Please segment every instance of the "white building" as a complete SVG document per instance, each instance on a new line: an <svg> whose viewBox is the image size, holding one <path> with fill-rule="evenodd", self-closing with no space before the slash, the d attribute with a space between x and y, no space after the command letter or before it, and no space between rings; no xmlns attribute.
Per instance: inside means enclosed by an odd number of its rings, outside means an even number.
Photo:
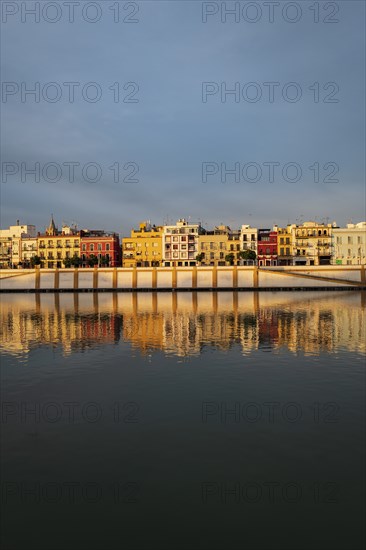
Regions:
<svg viewBox="0 0 366 550"><path fill-rule="evenodd" d="M190 223L183 219L177 221L176 225L165 225L163 232L162 255L163 253L163 265L167 267L182 266L196 266L196 257L199 253L198 240L198 235L204 233L204 229L202 228L200 223Z"/></svg>
<svg viewBox="0 0 366 550"><path fill-rule="evenodd" d="M16 266L21 262L21 238L36 237L36 227L33 225L20 225L18 220L16 226L11 226L7 229L0 230L0 267L6 268Z"/></svg>
<svg viewBox="0 0 366 550"><path fill-rule="evenodd" d="M347 224L347 228L334 228L332 232L332 263L338 265L366 265L366 221L355 224Z"/></svg>
<svg viewBox="0 0 366 550"><path fill-rule="evenodd" d="M32 258L37 256L37 237L23 237L20 239L21 253L21 262L24 267L32 267Z"/></svg>
<svg viewBox="0 0 366 550"><path fill-rule="evenodd" d="M249 225L241 225L240 237L241 245L241 250L253 250L257 254L258 228L253 228Z"/></svg>

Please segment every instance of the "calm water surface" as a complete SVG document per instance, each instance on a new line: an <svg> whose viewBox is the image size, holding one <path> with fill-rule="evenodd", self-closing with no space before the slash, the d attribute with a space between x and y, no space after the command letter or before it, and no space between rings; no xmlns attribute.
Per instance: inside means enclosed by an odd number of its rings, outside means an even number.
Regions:
<svg viewBox="0 0 366 550"><path fill-rule="evenodd" d="M2 407L2 540L4 549L65 550L166 549L191 550L357 550L364 547L364 448L366 293L350 292L198 293L18 294L1 295Z"/></svg>

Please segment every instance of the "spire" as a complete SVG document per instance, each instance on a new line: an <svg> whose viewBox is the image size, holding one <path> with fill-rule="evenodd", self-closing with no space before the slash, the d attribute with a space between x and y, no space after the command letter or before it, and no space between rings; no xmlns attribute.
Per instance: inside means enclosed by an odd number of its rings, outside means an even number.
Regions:
<svg viewBox="0 0 366 550"><path fill-rule="evenodd" d="M57 235L57 229L55 223L53 219L53 214L51 214L51 220L49 225L47 229L46 230L46 234L51 236L53 235Z"/></svg>

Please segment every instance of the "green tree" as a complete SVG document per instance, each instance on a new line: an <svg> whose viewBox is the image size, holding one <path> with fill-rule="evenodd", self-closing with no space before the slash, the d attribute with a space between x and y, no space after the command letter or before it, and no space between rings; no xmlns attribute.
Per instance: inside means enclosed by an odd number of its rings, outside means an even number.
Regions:
<svg viewBox="0 0 366 550"><path fill-rule="evenodd" d="M93 254L91 254L88 260L88 263L89 267L93 267L97 265L98 263L98 257Z"/></svg>
<svg viewBox="0 0 366 550"><path fill-rule="evenodd" d="M109 265L109 261L106 256L102 255L99 261L99 265L103 267L108 267Z"/></svg>
<svg viewBox="0 0 366 550"><path fill-rule="evenodd" d="M196 261L199 263L201 263L204 258L204 253L199 253L196 257Z"/></svg>
<svg viewBox="0 0 366 550"><path fill-rule="evenodd" d="M81 258L75 253L73 257L71 259L71 266L75 267L76 268L80 267L81 263Z"/></svg>
<svg viewBox="0 0 366 550"><path fill-rule="evenodd" d="M33 267L37 266L41 264L41 258L39 256L35 255L36 256L31 257L30 261L31 267Z"/></svg>
<svg viewBox="0 0 366 550"><path fill-rule="evenodd" d="M253 260L253 262L256 258L256 254L254 250L242 250L244 251L240 251L239 255L241 259L246 260Z"/></svg>
<svg viewBox="0 0 366 550"><path fill-rule="evenodd" d="M230 253L225 256L225 261L231 265L235 264L234 263L234 259L235 257L233 253Z"/></svg>

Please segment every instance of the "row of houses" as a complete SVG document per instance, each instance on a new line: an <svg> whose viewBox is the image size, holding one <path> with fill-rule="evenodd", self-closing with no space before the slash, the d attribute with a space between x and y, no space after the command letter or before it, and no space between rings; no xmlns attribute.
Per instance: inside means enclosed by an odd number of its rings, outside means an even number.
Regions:
<svg viewBox="0 0 366 550"><path fill-rule="evenodd" d="M341 228L334 224L309 221L299 224L288 224L284 229L276 225L272 228L256 228L243 224L240 229L232 229L226 225L219 225L211 230L204 229L200 223L191 223L185 219L179 219L175 225L153 225L149 222L142 222L137 229L132 229L130 236L121 239L117 233L86 229L80 230L75 226L63 225L60 231L57 227L52 217L50 223L44 233L37 232L35 225L16 225L0 231L0 267L31 267L37 264L44 268L87 267L157 267L246 265L272 266L281 265L357 265L366 264L366 221Z"/></svg>
<svg viewBox="0 0 366 550"><path fill-rule="evenodd" d="M213 230L206 230L199 224L190 223L184 219L179 219L175 225L153 226L146 222L140 224L139 230L131 230L131 237L122 239L122 262L125 267L141 267L162 266L166 267L204 265L209 266L255 264L262 266L291 265L324 265L328 264L351 265L366 264L366 222L348 225L344 228L338 227L336 223L319 223L312 221L305 222L300 225L290 224L283 228L276 226L272 228L256 228L243 224L240 229L232 229L225 225L216 226Z"/></svg>
<svg viewBox="0 0 366 550"><path fill-rule="evenodd" d="M98 230L79 230L75 227L63 225L60 232L56 226L52 217L50 223L44 233L37 232L35 225L20 225L18 221L16 226L11 226L6 230L0 230L0 268L21 267L26 268L38 265L43 268L90 267L97 266L116 267L121 265L121 249L119 236L117 233Z"/></svg>

